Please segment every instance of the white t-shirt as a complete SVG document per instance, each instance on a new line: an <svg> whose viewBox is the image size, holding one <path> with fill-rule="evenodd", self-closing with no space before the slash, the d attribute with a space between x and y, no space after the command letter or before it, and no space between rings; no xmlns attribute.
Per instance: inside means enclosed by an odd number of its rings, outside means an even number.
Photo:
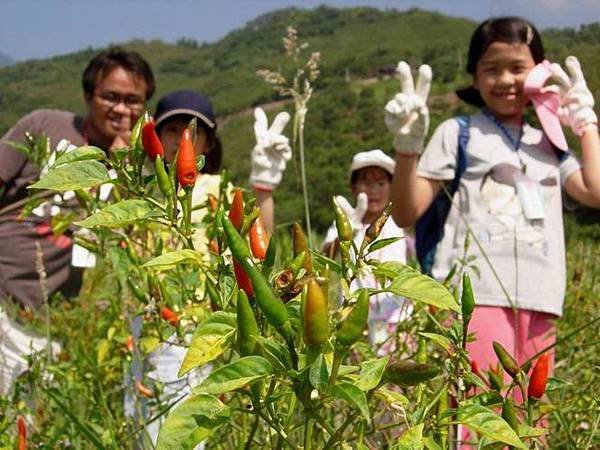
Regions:
<svg viewBox="0 0 600 450"><path fill-rule="evenodd" d="M393 327L401 320L407 317L413 309L409 304L405 304L406 300L402 297L389 293L381 293L370 297L369 326L369 336L371 344L378 344L386 340ZM389 261L398 261L406 264L407 245L405 239L401 239L369 254L369 259L374 259L382 262ZM353 281L350 287L351 292L361 288L370 288L377 289L381 287L372 273L364 273ZM382 239L405 236L404 231L396 225L391 217L385 223L378 239ZM329 229L322 245L324 246L334 242L338 237L335 222ZM353 240L359 249L369 224L363 224L357 232ZM352 250L350 256L354 256Z"/></svg>
<svg viewBox="0 0 600 450"><path fill-rule="evenodd" d="M566 284L565 253L561 189L568 177L580 168L579 162L570 154L561 162L542 131L525 123L518 153L493 121L481 113L471 116L469 141L467 147L467 167L462 176L444 227L444 235L437 247L433 275L438 279L444 278L457 258L463 257L463 247L468 225L500 279L500 283L476 243L472 239L468 254L476 257L473 263L481 274L470 273L477 304L510 307L512 302L519 308L561 315ZM459 124L454 118L442 123L436 130L419 161L418 174L429 179L450 180L454 178L457 155ZM526 167L525 175L538 184L545 214L543 219L529 219L525 217L513 177L522 172L521 163ZM505 126L515 142L520 132L520 126Z"/></svg>

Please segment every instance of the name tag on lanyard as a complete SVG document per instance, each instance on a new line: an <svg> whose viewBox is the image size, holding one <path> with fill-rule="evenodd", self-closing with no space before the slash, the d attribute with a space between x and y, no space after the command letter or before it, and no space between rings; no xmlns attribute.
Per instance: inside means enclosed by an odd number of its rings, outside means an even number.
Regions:
<svg viewBox="0 0 600 450"><path fill-rule="evenodd" d="M533 180L523 173L517 173L514 178L518 197L525 217L529 220L537 220L545 218L545 212L541 188L539 183Z"/></svg>

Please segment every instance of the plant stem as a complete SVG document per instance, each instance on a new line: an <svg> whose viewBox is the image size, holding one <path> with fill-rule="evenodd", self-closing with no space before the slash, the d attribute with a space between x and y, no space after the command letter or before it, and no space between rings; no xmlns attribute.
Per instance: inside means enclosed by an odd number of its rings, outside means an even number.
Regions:
<svg viewBox="0 0 600 450"><path fill-rule="evenodd" d="M330 387L334 385L336 380L339 369L340 366L343 358L343 354L338 351L334 352L334 357L332 366L332 370L328 385L330 386Z"/></svg>
<svg viewBox="0 0 600 450"><path fill-rule="evenodd" d="M299 147L300 153L301 176L304 204L308 243L309 248L313 248L312 237L312 232L309 208L306 174L304 150L304 125L306 113L306 108L304 104L297 105L297 119Z"/></svg>
<svg viewBox="0 0 600 450"><path fill-rule="evenodd" d="M304 439L304 450L311 450L312 448L312 437L314 425L314 420L310 417L309 416L306 420Z"/></svg>

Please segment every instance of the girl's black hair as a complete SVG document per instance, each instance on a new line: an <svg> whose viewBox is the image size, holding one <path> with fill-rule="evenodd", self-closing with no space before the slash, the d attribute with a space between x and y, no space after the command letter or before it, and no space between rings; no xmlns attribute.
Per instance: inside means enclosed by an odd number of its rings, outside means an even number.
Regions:
<svg viewBox="0 0 600 450"><path fill-rule="evenodd" d="M535 63L541 63L545 58L543 44L538 30L528 21L519 17L511 16L489 19L480 24L474 32L470 41L467 64L467 72L472 75L475 75L478 62L491 44L495 42L514 43L522 43L528 45ZM456 93L462 100L474 106L481 107L485 104L479 93L473 86L457 90Z"/></svg>
<svg viewBox="0 0 600 450"><path fill-rule="evenodd" d="M221 169L223 155L222 144L216 132L216 128L211 128L200 120L196 124L205 131L207 137L208 151L205 155L205 164L200 173L209 174L218 174ZM184 117L189 120L191 116L184 114L180 114L169 117L159 124L156 131L159 136L162 128L171 121Z"/></svg>
<svg viewBox="0 0 600 450"><path fill-rule="evenodd" d="M384 169L383 169L379 166L368 166L360 169L354 170L351 174L351 178L350 182L352 186L353 185L357 182L359 177L364 170L372 167L376 167L382 169L385 173L390 183L392 182L393 178L392 174L391 174Z"/></svg>

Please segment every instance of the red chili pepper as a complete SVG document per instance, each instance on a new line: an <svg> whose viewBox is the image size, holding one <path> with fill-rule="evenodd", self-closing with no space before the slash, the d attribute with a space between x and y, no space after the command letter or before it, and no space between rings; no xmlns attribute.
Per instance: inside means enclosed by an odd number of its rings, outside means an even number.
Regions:
<svg viewBox="0 0 600 450"><path fill-rule="evenodd" d="M253 256L261 260L261 261L265 259L267 251L269 244L269 237L268 235L261 217L259 215L253 223L249 231L250 245Z"/></svg>
<svg viewBox="0 0 600 450"><path fill-rule="evenodd" d="M153 161L159 156L164 157L164 151L163 146L155 130L155 126L153 121L149 121L142 127L142 141L143 147L145 151L149 158Z"/></svg>
<svg viewBox="0 0 600 450"><path fill-rule="evenodd" d="M161 317L171 325L174 327L178 327L179 319L177 313L176 313L167 307L163 307L161 310Z"/></svg>
<svg viewBox="0 0 600 450"><path fill-rule="evenodd" d="M241 289L245 292L248 297L253 297L254 295L253 289L251 281L249 277L239 262L234 259L233 262L234 273L239 287Z"/></svg>
<svg viewBox="0 0 600 450"><path fill-rule="evenodd" d="M235 189L233 198L229 212L228 217L238 232L242 227L244 215L244 210L243 195L241 189Z"/></svg>
<svg viewBox="0 0 600 450"><path fill-rule="evenodd" d="M22 415L18 415L17 419L18 437L18 450L27 450L27 434L26 423L25 419Z"/></svg>
<svg viewBox="0 0 600 450"><path fill-rule="evenodd" d="M186 128L183 132L179 145L179 150L177 158L177 176L180 186L194 186L198 172L196 164L196 158L194 146L191 139L190 131Z"/></svg>
<svg viewBox="0 0 600 450"><path fill-rule="evenodd" d="M470 362L471 370L474 374L480 376L481 378L481 374L479 369L478 364L475 360L471 360Z"/></svg>
<svg viewBox="0 0 600 450"><path fill-rule="evenodd" d="M528 387L528 398L533 398L538 399L542 397L546 389L549 367L549 354L542 354L539 358L531 374Z"/></svg>
<svg viewBox="0 0 600 450"><path fill-rule="evenodd" d="M133 336L129 335L127 338L126 343L126 348L129 353L132 353L134 349L134 343Z"/></svg>

